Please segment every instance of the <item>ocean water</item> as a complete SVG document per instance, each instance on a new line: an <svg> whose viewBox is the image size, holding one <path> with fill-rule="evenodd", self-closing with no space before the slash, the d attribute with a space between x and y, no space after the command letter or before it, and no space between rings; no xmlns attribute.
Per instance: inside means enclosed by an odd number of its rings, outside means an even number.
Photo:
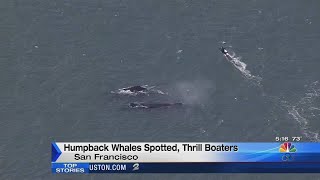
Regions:
<svg viewBox="0 0 320 180"><path fill-rule="evenodd" d="M276 136L301 136L303 141L319 141L320 123L320 56L318 52L320 48L319 1L309 1L287 0L283 1L229 0L222 1L212 0L195 1L187 0L162 1L146 0L93 0L89 1L79 0L59 1L39 0L0 1L0 118L0 179L179 179L278 179L282 178L299 179L320 179L319 175L313 174L195 174L191 175L179 174L75 175L69 176L51 174L50 163L50 142L55 141L112 141L199 141L206 142L241 141L245 142L266 141L274 141ZM147 84L167 93L168 95L155 94L147 96L119 96L109 92L123 87ZM127 104L134 101L153 102L181 102L186 105L182 108L152 109L143 110L128 109ZM225 46L234 57L229 61L219 51L219 46Z"/></svg>

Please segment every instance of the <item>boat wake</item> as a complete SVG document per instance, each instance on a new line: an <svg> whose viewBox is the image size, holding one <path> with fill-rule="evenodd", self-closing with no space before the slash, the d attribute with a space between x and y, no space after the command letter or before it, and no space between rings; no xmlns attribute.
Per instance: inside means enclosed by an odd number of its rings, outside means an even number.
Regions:
<svg viewBox="0 0 320 180"><path fill-rule="evenodd" d="M255 84L260 85L262 78L261 77L252 75L250 71L246 69L248 65L241 61L241 57L237 57L235 53L231 54L233 55L229 54L230 55L226 58L231 62L233 66L239 70L245 78L249 80L254 82Z"/></svg>
<svg viewBox="0 0 320 180"><path fill-rule="evenodd" d="M302 98L295 104L292 104L286 101L280 101L280 104L287 112L298 124L302 134L309 140L318 142L320 140L319 133L317 129L311 125L315 121L320 119L320 84L317 80L310 85L306 86L306 92ZM232 63L232 65L240 71L244 77L260 87L261 87L261 83L262 79L261 77L252 75L250 71L246 69L247 65L241 61L241 57L237 57L235 53L227 53L226 57L228 61Z"/></svg>

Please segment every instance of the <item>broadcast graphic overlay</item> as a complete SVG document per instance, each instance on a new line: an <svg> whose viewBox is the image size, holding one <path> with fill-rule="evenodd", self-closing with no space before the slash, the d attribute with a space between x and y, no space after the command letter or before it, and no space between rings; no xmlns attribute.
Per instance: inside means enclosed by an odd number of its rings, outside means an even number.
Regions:
<svg viewBox="0 0 320 180"><path fill-rule="evenodd" d="M284 142L286 143L281 144L279 151L280 152L284 154L283 156L282 154L282 161L294 161L294 157L293 152L294 154L297 150L293 144L289 142Z"/></svg>
<svg viewBox="0 0 320 180"><path fill-rule="evenodd" d="M288 142L258 143L233 143L227 142L217 143L198 143L194 142L190 143L181 142L177 143L170 142L154 143L141 143L137 142L127 143L100 143L94 142L90 143L58 142L52 143L52 173L320 173L320 143L300 143L296 142L292 143Z"/></svg>

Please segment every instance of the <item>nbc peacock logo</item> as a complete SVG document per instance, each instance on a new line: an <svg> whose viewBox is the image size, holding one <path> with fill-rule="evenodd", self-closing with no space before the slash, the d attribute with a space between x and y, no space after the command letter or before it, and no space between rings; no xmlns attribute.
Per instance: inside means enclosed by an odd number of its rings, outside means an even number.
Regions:
<svg viewBox="0 0 320 180"><path fill-rule="evenodd" d="M284 152L289 153L287 152L291 152L292 153L297 151L297 150L293 144L289 142L286 142L282 144L281 145L279 149L279 152L283 153Z"/></svg>

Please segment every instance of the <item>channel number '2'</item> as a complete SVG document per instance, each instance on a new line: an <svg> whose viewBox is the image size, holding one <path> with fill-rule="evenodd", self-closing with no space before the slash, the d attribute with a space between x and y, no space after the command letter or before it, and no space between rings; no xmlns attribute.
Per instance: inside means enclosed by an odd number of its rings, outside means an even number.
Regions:
<svg viewBox="0 0 320 180"><path fill-rule="evenodd" d="M139 163L135 163L134 165L133 163L133 167L132 171L136 171L139 170Z"/></svg>

